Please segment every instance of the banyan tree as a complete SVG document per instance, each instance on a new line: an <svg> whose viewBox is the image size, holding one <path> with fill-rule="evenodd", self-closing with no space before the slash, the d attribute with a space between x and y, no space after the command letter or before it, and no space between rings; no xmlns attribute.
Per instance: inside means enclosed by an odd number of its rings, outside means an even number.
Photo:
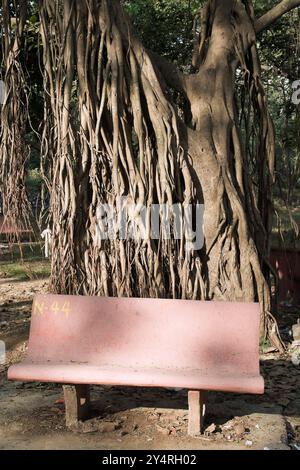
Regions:
<svg viewBox="0 0 300 470"><path fill-rule="evenodd" d="M189 74L182 73L176 66L145 47L134 30L121 0L39 0L41 50L41 66L44 82L44 117L41 133L41 165L45 184L50 196L49 222L53 233L51 288L54 292L90 295L154 297L231 301L260 301L262 314L261 333L281 348L271 306L269 257L275 160L274 130L261 78L261 67L257 44L259 35L285 13L300 5L300 0L282 0L262 16L257 18L252 0L210 0L199 3L199 13L195 22L195 43ZM2 0L2 59L9 95L1 115L1 179L4 207L17 217L26 202L26 196L16 189L27 153L23 141L26 98L21 100L24 75L18 64L26 13L26 1L17 2L18 27L11 28L8 1ZM136 205L132 218L140 218L139 207L158 205L184 208L204 204L203 232L205 241L201 248L188 249L186 237L152 237L146 219L146 236L138 238L99 237L99 207L112 206L118 214L120 199Z"/></svg>

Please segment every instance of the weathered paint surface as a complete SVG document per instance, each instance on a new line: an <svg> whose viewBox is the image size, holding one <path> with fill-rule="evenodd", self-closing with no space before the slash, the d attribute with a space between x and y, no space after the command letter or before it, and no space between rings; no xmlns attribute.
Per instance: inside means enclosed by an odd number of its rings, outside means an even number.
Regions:
<svg viewBox="0 0 300 470"><path fill-rule="evenodd" d="M178 387L193 390L219 390L236 392L263 393L264 383L259 371L259 332L260 310L258 304L151 299L82 297L44 295L36 297L34 301L28 354L24 362L9 369L8 376L11 380L51 382L74 384L101 384L139 386Z"/></svg>

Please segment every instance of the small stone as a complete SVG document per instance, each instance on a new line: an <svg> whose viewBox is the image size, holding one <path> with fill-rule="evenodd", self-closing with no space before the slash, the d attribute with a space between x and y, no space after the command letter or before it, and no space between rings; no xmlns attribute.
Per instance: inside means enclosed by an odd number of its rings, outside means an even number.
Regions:
<svg viewBox="0 0 300 470"><path fill-rule="evenodd" d="M148 417L148 421L155 422L153 421L157 421L158 417L158 416L154 414L150 414Z"/></svg>
<svg viewBox="0 0 300 470"><path fill-rule="evenodd" d="M156 428L158 432L164 435L170 435L170 430L168 428L164 428L158 425L156 425Z"/></svg>
<svg viewBox="0 0 300 470"><path fill-rule="evenodd" d="M294 366L299 366L300 364L300 354L297 350L292 356L291 361Z"/></svg>
<svg viewBox="0 0 300 470"><path fill-rule="evenodd" d="M223 427L223 430L227 430L232 429L233 425L232 421L229 422L224 425L223 425L222 429Z"/></svg>
<svg viewBox="0 0 300 470"><path fill-rule="evenodd" d="M253 444L253 442L249 440L248 439L245 443L245 444L247 447L251 447Z"/></svg>
<svg viewBox="0 0 300 470"><path fill-rule="evenodd" d="M110 422L103 422L105 423L101 423L101 425L99 427L99 431L103 433L107 433L114 432L117 428L117 427L116 423Z"/></svg>
<svg viewBox="0 0 300 470"><path fill-rule="evenodd" d="M242 437L240 436L244 435L246 430L244 425L241 423L237 424L234 428L234 431L237 437Z"/></svg>
<svg viewBox="0 0 300 470"><path fill-rule="evenodd" d="M213 434L216 430L216 426L214 423L212 424L207 428L206 427L205 434Z"/></svg>

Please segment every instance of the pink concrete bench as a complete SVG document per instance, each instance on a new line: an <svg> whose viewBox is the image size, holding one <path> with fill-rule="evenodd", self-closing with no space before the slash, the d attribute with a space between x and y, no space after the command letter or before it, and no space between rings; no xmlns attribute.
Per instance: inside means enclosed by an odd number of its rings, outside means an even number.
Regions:
<svg viewBox="0 0 300 470"><path fill-rule="evenodd" d="M189 435L200 434L203 423L205 407L203 391L219 391L260 394L264 392L264 381L259 372L259 330L260 312L258 304L209 302L155 299L81 297L44 295L34 298L28 354L22 363L10 367L8 374L9 380L47 382L67 384L64 388L66 408L67 426L87 416L89 401L89 384L153 387L181 388L189 390Z"/></svg>

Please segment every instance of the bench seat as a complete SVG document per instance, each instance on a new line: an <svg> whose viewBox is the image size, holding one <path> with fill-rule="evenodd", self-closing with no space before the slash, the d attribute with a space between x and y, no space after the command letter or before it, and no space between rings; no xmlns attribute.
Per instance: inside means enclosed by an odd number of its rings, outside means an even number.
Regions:
<svg viewBox="0 0 300 470"><path fill-rule="evenodd" d="M208 371L187 369L169 369L147 368L139 369L120 367L113 365L109 365L100 367L87 364L50 363L44 364L35 364L28 362L24 362L20 365L12 366L9 371L9 380L30 381L77 384L111 385L120 386L163 387L203 390L223 391L243 393L252 393L259 394L264 392L264 382L261 376L257 376L239 375L233 376L225 372L214 375L209 375Z"/></svg>

